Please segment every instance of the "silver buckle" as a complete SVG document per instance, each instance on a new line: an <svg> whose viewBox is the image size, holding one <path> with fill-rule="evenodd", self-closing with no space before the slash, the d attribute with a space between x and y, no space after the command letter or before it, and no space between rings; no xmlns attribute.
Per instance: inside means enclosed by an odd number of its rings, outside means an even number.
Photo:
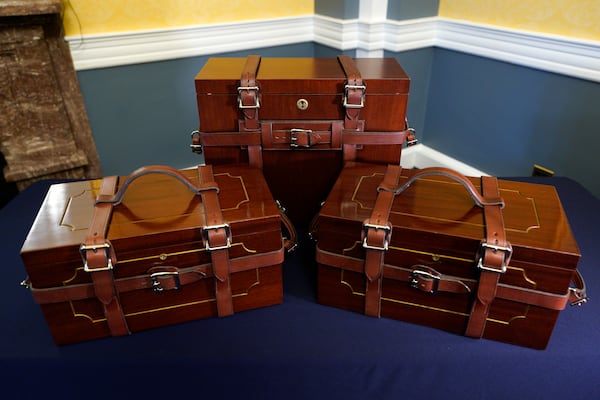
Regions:
<svg viewBox="0 0 600 400"><path fill-rule="evenodd" d="M586 294L585 291L580 290L580 289L570 287L569 290L571 292L579 299L570 303L571 306L580 306L586 303L589 299Z"/></svg>
<svg viewBox="0 0 600 400"><path fill-rule="evenodd" d="M416 132L414 128L410 128L405 129L413 135L413 139L407 141L407 147L409 147L418 144L418 140L416 137ZM408 120L406 123L408 127Z"/></svg>
<svg viewBox="0 0 600 400"><path fill-rule="evenodd" d="M202 227L202 232L205 243L205 247L207 251L210 251L226 249L231 247L231 232L229 224L225 223L221 224L206 226ZM226 244L221 246L211 246L208 231L213 230L217 230L220 229L225 229L226 236L227 236L226 240Z"/></svg>
<svg viewBox="0 0 600 400"><path fill-rule="evenodd" d="M258 93L260 87L256 86L241 86L237 88L238 92L238 107L241 109L256 109L260 108L260 101ZM255 103L252 105L244 105L242 101L241 91L246 91L252 91L251 90L256 92L255 97Z"/></svg>
<svg viewBox="0 0 600 400"><path fill-rule="evenodd" d="M507 247L489 244L482 240L481 245L480 256L478 261L477 268L485 271L499 273L505 273L507 269L508 264L512 255L512 248L510 245ZM483 265L483 260L486 247L487 248L492 249L494 252L501 251L505 253L504 260L500 269L491 268Z"/></svg>
<svg viewBox="0 0 600 400"><path fill-rule="evenodd" d="M387 225L382 225L367 223L363 223L363 241L362 245L364 249L383 251L387 251L389 247L389 239L391 232L391 226ZM368 244L367 239L367 233L370 228L377 230L381 230L380 229L385 231L383 246L377 246Z"/></svg>
<svg viewBox="0 0 600 400"><path fill-rule="evenodd" d="M179 276L179 271L162 271L160 272L153 273L149 276L152 282L152 288L154 292L161 292L165 290L162 286L159 278L164 277L174 277L175 287L171 290L179 290L181 287Z"/></svg>
<svg viewBox="0 0 600 400"><path fill-rule="evenodd" d="M290 130L290 147L295 148L301 147L305 148L309 148L312 147L312 130L295 128ZM297 135L303 133L305 133L308 137L308 144L304 145L300 145L297 143L298 139Z"/></svg>
<svg viewBox="0 0 600 400"><path fill-rule="evenodd" d="M84 272L90 272L107 271L113 269L112 261L110 257L110 246L107 242L102 244L98 244L90 245L82 244L79 249L84 263ZM107 263L106 267L89 268L87 261L87 256L86 254L88 250L94 251L95 252L100 249L104 249L106 253Z"/></svg>
<svg viewBox="0 0 600 400"><path fill-rule="evenodd" d="M199 139L200 133L198 130L193 130L190 135L192 140L192 144L190 144L190 149L191 147L192 151L198 154L202 154L203 150L203 148L202 144L194 144L193 141L195 137L198 137Z"/></svg>
<svg viewBox="0 0 600 400"><path fill-rule="evenodd" d="M441 275L432 273L427 271L419 270L418 269L411 272L411 279L409 283L410 287L415 289L419 289L419 278L429 279L433 281L433 288L428 292L435 295L438 291L439 285L441 279Z"/></svg>
<svg viewBox="0 0 600 400"><path fill-rule="evenodd" d="M343 101L343 106L347 108L362 108L364 107L364 103L366 87L365 85L350 85L346 84L344 88L345 90ZM348 103L348 91L351 89L358 89L362 90L362 92L360 104L352 104Z"/></svg>

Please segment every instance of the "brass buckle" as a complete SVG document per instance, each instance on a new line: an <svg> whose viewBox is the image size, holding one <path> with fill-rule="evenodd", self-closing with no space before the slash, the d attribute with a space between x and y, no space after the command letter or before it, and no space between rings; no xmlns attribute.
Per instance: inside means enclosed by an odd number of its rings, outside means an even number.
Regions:
<svg viewBox="0 0 600 400"><path fill-rule="evenodd" d="M154 292L161 292L165 290L165 288L163 288L159 279L162 277L173 277L175 286L172 290L179 290L181 287L179 276L179 271L160 271L162 272L151 273L150 277L152 284L152 288Z"/></svg>
<svg viewBox="0 0 600 400"><path fill-rule="evenodd" d="M202 227L202 232L205 244L206 251L210 251L226 249L231 247L231 232L229 224L225 223L221 224L206 226ZM219 246L211 246L208 231L213 230L217 230L220 229L225 229L226 237L226 244Z"/></svg>
<svg viewBox="0 0 600 400"><path fill-rule="evenodd" d="M237 88L238 92L238 107L241 109L256 109L260 108L260 101L258 93L259 91L259 87L257 86L241 86ZM255 101L253 105L244 105L242 101L241 91L255 91Z"/></svg>
<svg viewBox="0 0 600 400"><path fill-rule="evenodd" d="M382 225L367 223L363 223L363 241L362 245L364 249L383 251L387 251L389 247L389 240L391 233L391 226L387 225ZM367 240L367 234L369 229L381 230L385 231L383 246L370 245Z"/></svg>
<svg viewBox="0 0 600 400"><path fill-rule="evenodd" d="M313 146L312 139L312 130L307 129L303 129L295 128L290 130L290 147L295 148L301 147L305 148L309 148ZM303 133L306 134L308 138L308 144L299 145L297 142L298 142L298 135Z"/></svg>
<svg viewBox="0 0 600 400"><path fill-rule="evenodd" d="M437 274L430 272L416 269L411 272L411 279L409 283L410 287L412 288L421 290L419 286L419 279L425 279L433 281L433 288L428 292L435 295L438 291L439 285L441 278L441 274Z"/></svg>
<svg viewBox="0 0 600 400"><path fill-rule="evenodd" d="M90 245L82 244L79 249L84 263L84 272L90 272L107 271L113 269L112 261L110 257L110 246L107 242L102 244L96 244ZM106 253L107 263L105 267L89 268L87 261L87 256L86 254L88 250L94 251L95 252L100 249L104 249Z"/></svg>
<svg viewBox="0 0 600 400"><path fill-rule="evenodd" d="M493 245L486 242L482 240L480 250L480 256L478 261L477 268L485 271L499 273L503 274L507 271L507 266L511 258L512 254L512 246L503 246ZM483 264L484 253L486 248L492 249L494 252L501 251L505 253L505 256L502 265L500 269L492 268L488 267Z"/></svg>
<svg viewBox="0 0 600 400"><path fill-rule="evenodd" d="M344 87L345 93L344 91L343 105L344 107L349 108L363 108L364 106L364 101L365 97L366 87L365 85L350 85L346 84ZM360 103L358 104L352 104L348 102L348 94L349 90L354 90L357 89L362 90L361 99Z"/></svg>

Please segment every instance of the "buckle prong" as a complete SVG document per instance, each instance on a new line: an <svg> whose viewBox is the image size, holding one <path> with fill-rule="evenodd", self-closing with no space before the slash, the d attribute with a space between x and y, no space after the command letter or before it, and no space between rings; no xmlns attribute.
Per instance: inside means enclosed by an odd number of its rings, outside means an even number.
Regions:
<svg viewBox="0 0 600 400"><path fill-rule="evenodd" d="M178 271L160 271L162 272L151 273L150 277L152 284L152 288L154 292L161 292L165 290L162 286L160 280L161 277L173 277L175 285L174 290L179 290L181 287L181 285Z"/></svg>
<svg viewBox="0 0 600 400"><path fill-rule="evenodd" d="M110 256L110 244L106 243L101 244L82 244L79 249L84 263L84 272L93 272L113 270L112 260ZM107 263L105 267L90 268L87 261L87 257L86 253L90 250L96 252L101 249L105 249L106 255Z"/></svg>
<svg viewBox="0 0 600 400"><path fill-rule="evenodd" d="M202 232L205 243L205 247L207 251L210 251L226 249L231 247L232 238L231 236L231 232L229 224L225 223L224 224L210 225L202 227ZM226 239L226 244L219 246L213 246L210 244L210 240L209 236L208 231L213 230L217 230L219 229L225 229Z"/></svg>
<svg viewBox="0 0 600 400"><path fill-rule="evenodd" d="M416 269L411 272L411 278L409 283L410 287L416 289L420 289L419 284L419 278L431 280L433 283L433 288L428 292L435 295L438 291L439 285L441 278L440 274L435 274L430 272Z"/></svg>
<svg viewBox="0 0 600 400"><path fill-rule="evenodd" d="M366 87L365 85L350 85L346 84L344 87L345 93L344 91L343 106L346 108L362 108L364 107L364 103ZM353 104L348 102L348 94L349 90L357 90L355 89L362 90L361 99L359 104Z"/></svg>
<svg viewBox="0 0 600 400"><path fill-rule="evenodd" d="M498 273L502 274L506 272L508 264L511 258L512 254L512 246L502 246L490 244L482 240L481 245L480 256L478 261L477 268L485 271ZM485 250L486 248L495 251L493 252L501 251L505 253L505 256L500 269L492 268L484 265L483 261Z"/></svg>
<svg viewBox="0 0 600 400"><path fill-rule="evenodd" d="M305 129L294 128L290 130L290 147L295 148L301 147L305 148L309 148L313 146L312 139L312 130L306 129ZM306 144L301 144L303 145L298 144L298 135L303 133L306 134L308 139L308 143Z"/></svg>
<svg viewBox="0 0 600 400"><path fill-rule="evenodd" d="M389 240L391 233L391 226L387 225L383 225L367 223L365 222L363 225L363 241L362 245L364 249L383 251L387 251L389 247ZM369 229L381 230L385 231L384 241L382 246L370 245L367 240L367 234Z"/></svg>
<svg viewBox="0 0 600 400"><path fill-rule="evenodd" d="M237 88L238 92L238 107L241 109L256 109L260 108L260 100L258 95L259 87L257 86L241 86ZM241 92L244 91L255 91L256 93L254 101L254 104L250 105L244 105L242 99Z"/></svg>

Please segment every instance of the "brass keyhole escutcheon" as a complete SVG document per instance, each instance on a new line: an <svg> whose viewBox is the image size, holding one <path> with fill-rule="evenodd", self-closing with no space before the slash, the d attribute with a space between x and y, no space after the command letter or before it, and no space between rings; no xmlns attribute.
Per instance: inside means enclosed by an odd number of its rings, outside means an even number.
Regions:
<svg viewBox="0 0 600 400"><path fill-rule="evenodd" d="M305 110L307 109L309 105L308 100L301 98L303 99L299 99L296 104L297 104L297 108L300 110Z"/></svg>

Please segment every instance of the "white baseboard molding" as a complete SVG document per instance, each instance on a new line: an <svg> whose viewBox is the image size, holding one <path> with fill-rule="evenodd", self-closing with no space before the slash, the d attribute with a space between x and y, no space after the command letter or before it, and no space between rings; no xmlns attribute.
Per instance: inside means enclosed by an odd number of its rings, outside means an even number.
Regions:
<svg viewBox="0 0 600 400"><path fill-rule="evenodd" d="M418 168L420 169L430 167L444 167L452 169L464 175L477 177L482 176L488 176L488 174L460 161L422 144L416 144L416 145L403 149L401 159L401 164L403 168Z"/></svg>
<svg viewBox="0 0 600 400"><path fill-rule="evenodd" d="M448 156L438 151L419 143L413 146L407 147L402 150L401 161L402 168L411 169L416 168L421 169L429 167L443 167L452 169L466 176L470 176L477 177L490 175L458 160ZM197 168L197 165L186 167L185 169ZM200 165L204 165L203 157L200 162Z"/></svg>
<svg viewBox="0 0 600 400"><path fill-rule="evenodd" d="M76 70L99 68L237 51L307 42L314 42L332 47L342 51L355 49L358 56L382 56L384 51L398 52L435 46L588 80L600 82L600 41L595 41L524 31L437 17L422 18L404 21L385 20L372 22L355 19L345 20L316 15L194 26L181 28L77 36L67 36Z"/></svg>

